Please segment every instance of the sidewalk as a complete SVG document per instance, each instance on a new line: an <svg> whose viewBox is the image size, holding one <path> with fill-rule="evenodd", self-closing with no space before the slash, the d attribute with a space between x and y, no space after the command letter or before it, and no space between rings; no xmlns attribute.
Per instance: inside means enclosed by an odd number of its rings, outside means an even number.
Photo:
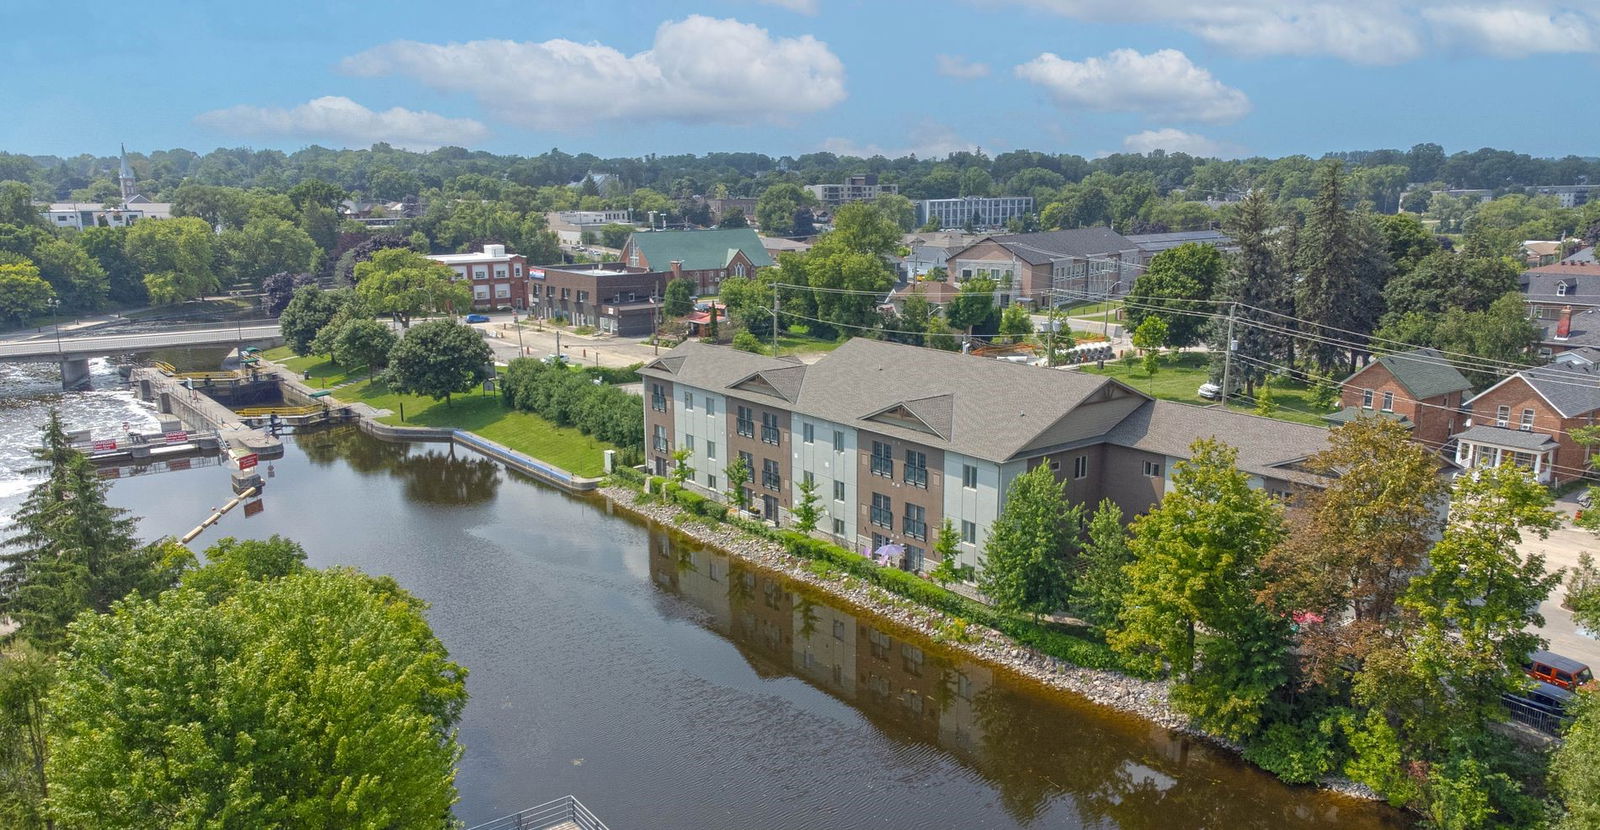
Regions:
<svg viewBox="0 0 1600 830"><path fill-rule="evenodd" d="M1566 595L1565 584L1556 587L1539 609L1547 624L1538 632L1549 640L1549 650L1581 661L1595 667L1600 667L1600 640L1578 631L1569 612L1560 606ZM1580 553L1593 551L1600 546L1600 540L1586 531L1567 524L1551 533L1547 539L1527 538L1518 548L1525 554L1540 553L1545 556L1547 570L1576 567ZM1571 496L1558 501L1556 506L1570 520L1577 507Z"/></svg>

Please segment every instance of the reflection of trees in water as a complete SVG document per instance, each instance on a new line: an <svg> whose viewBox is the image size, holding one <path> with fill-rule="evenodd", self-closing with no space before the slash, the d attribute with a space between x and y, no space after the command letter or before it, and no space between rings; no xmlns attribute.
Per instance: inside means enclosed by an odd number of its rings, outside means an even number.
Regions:
<svg viewBox="0 0 1600 830"><path fill-rule="evenodd" d="M368 475L386 473L403 481L405 493L409 499L426 504L470 505L493 499L501 479L499 466L493 461L465 452L457 454L452 444L448 450L422 449L424 445L384 441L367 435L352 427L338 427L293 434L296 444L313 463L327 466L341 461L357 472Z"/></svg>

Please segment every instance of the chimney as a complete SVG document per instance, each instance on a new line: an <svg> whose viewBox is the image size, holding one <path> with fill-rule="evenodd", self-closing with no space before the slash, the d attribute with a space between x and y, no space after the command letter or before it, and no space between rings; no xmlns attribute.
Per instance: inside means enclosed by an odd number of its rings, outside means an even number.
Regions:
<svg viewBox="0 0 1600 830"><path fill-rule="evenodd" d="M1571 328L1572 306L1566 305L1561 311L1556 330L1556 339L1561 340L1565 340L1569 337Z"/></svg>
<svg viewBox="0 0 1600 830"><path fill-rule="evenodd" d="M670 264L671 271L674 279L681 278L683 262L680 260L673 260Z"/></svg>

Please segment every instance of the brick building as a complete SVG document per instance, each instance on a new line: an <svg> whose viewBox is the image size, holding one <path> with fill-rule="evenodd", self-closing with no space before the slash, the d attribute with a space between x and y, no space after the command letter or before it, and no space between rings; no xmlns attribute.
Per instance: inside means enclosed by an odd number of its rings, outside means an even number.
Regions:
<svg viewBox="0 0 1600 830"><path fill-rule="evenodd" d="M520 254L507 254L504 245L486 244L481 252L459 254L433 255L428 258L449 266L456 273L455 280L470 280L474 309L508 308L525 311L529 306L528 281L526 270L526 257Z"/></svg>
<svg viewBox="0 0 1600 830"><path fill-rule="evenodd" d="M750 468L749 503L768 520L787 525L802 481L811 480L824 515L816 529L843 546L870 553L892 544L903 547L905 568L926 571L939 528L947 518L961 537L961 563L974 565L1014 477L1044 464L1061 480L1071 501L1091 506L1109 497L1130 517L1149 510L1171 486L1172 463L1185 458L1194 439L1214 436L1239 448L1239 463L1256 485L1285 495L1296 485L1320 486L1320 479L1301 470L1298 462L1326 446L1326 429L1213 409L1161 402L1107 377L1021 365L858 338L810 365L687 341L644 367L647 463L654 474L670 473L674 449L688 449L691 486L718 496L728 489L725 468L741 456Z"/></svg>
<svg viewBox="0 0 1600 830"><path fill-rule="evenodd" d="M1142 258L1137 244L1105 227L1036 233L987 236L963 249L949 254L945 265L950 279L960 282L974 278L993 278L1002 288L996 302L1004 306L1014 301L1027 301L1043 306L1053 301L1057 304L1087 299L1117 298L1125 295L1131 287Z"/></svg>
<svg viewBox="0 0 1600 830"><path fill-rule="evenodd" d="M699 293L715 293L722 280L730 276L752 277L757 268L772 266L773 260L754 230L749 228L736 229L682 230L635 232L629 236L621 251L621 260L626 267L645 270L664 271L695 280Z"/></svg>
<svg viewBox="0 0 1600 830"><path fill-rule="evenodd" d="M1463 431L1456 434L1456 463L1464 468L1496 465L1508 461L1530 469L1537 481L1548 484L1565 482L1587 475L1592 451L1573 440L1571 433L1574 429L1594 425L1600 405L1600 371L1591 366L1558 363L1522 371L1505 379L1469 400L1470 416Z"/></svg>
<svg viewBox="0 0 1600 830"><path fill-rule="evenodd" d="M530 314L543 319L562 317L576 325L591 326L601 331L623 336L647 336L656 329L658 304L651 299L664 297L665 285L673 277L670 272L627 268L619 263L602 263L553 266L536 266L528 268L531 301Z"/></svg>
<svg viewBox="0 0 1600 830"><path fill-rule="evenodd" d="M1341 410L1326 417L1333 423L1346 423L1359 417L1376 415L1397 420L1411 430L1413 439L1436 451L1444 449L1463 420L1460 407L1471 394L1471 384L1438 350L1423 348L1407 352L1380 356L1345 380L1342 385Z"/></svg>

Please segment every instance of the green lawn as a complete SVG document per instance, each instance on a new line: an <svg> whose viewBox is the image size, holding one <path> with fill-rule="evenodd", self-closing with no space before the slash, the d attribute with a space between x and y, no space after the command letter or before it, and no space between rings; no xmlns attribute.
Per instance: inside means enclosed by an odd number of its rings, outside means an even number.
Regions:
<svg viewBox="0 0 1600 830"><path fill-rule="evenodd" d="M343 382L350 377L346 370L340 367L329 358L315 355L309 356L295 356L288 346L280 346L262 352L263 357L273 361L308 379L308 385L317 388L328 388ZM364 370L357 373L357 377L364 375Z"/></svg>
<svg viewBox="0 0 1600 830"><path fill-rule="evenodd" d="M1083 371L1112 377L1159 399L1195 404L1209 403L1197 395L1197 388L1210 378L1209 356L1203 353L1185 352L1175 356L1170 354L1163 357L1161 365L1154 378L1145 374L1139 361L1130 363L1108 362L1103 371L1087 365ZM1319 426L1327 426L1322 413L1310 405L1306 384L1279 379L1273 387L1274 400L1280 407L1270 416L1283 420ZM1240 412L1254 413L1254 406L1249 403L1235 400L1230 402L1229 409Z"/></svg>
<svg viewBox="0 0 1600 830"><path fill-rule="evenodd" d="M559 427L534 414L506 409L498 394L474 392L453 397L449 404L423 396L393 393L379 381L360 381L335 393L340 400L364 402L376 408L393 410L393 414L379 420L388 424L463 429L581 476L594 477L603 474L603 451L614 447L571 428ZM403 407L405 418L399 417Z"/></svg>
<svg viewBox="0 0 1600 830"><path fill-rule="evenodd" d="M1069 316L1081 317L1117 311L1122 308L1122 303L1118 301L1110 301L1106 302L1086 302L1061 306L1061 311Z"/></svg>

